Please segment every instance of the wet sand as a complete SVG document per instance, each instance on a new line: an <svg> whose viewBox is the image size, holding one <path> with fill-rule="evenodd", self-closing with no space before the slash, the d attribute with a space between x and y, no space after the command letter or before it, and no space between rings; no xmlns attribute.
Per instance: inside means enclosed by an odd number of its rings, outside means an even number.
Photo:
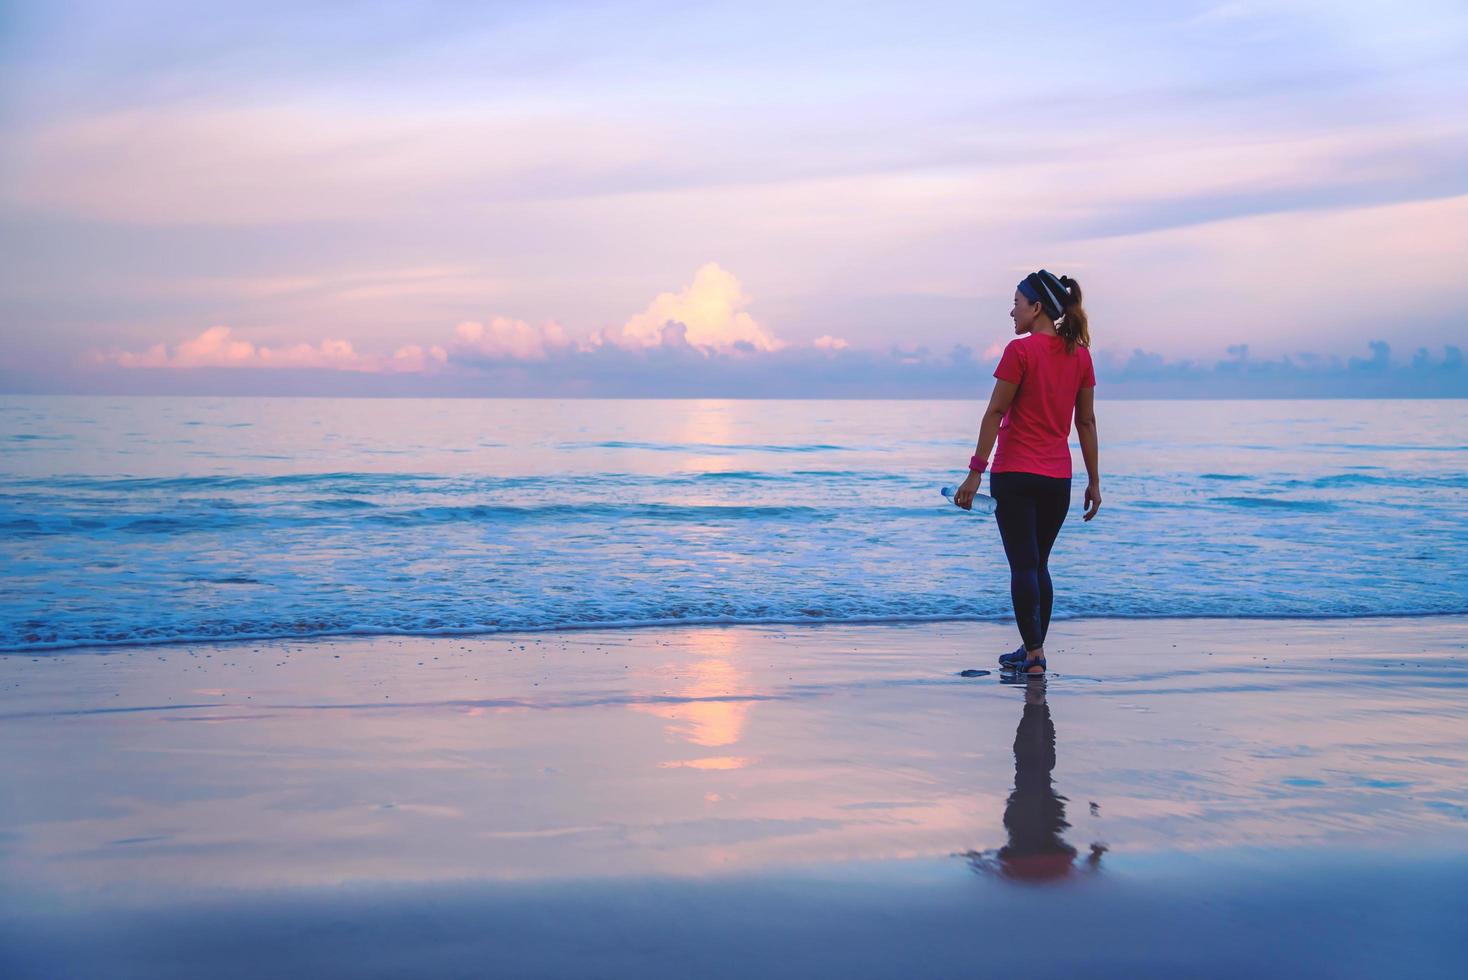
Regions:
<svg viewBox="0 0 1468 980"><path fill-rule="evenodd" d="M0 659L0 969L4 977L501 976L1194 976L1461 977L1468 942L1468 619L1065 621L1051 631L1052 675L1042 684L956 676L1013 646L1009 629L990 624L637 630L481 638L391 638L148 648Z"/></svg>

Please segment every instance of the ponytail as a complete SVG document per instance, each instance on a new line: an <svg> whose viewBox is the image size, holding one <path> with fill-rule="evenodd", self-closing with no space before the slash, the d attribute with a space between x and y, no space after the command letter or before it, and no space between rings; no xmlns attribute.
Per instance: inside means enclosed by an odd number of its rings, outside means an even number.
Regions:
<svg viewBox="0 0 1468 980"><path fill-rule="evenodd" d="M1087 315L1082 305L1082 292L1078 282L1074 278L1063 276L1058 279L1066 291L1062 316L1056 323L1057 334L1066 341L1068 354L1073 354L1077 345L1089 348L1090 340Z"/></svg>

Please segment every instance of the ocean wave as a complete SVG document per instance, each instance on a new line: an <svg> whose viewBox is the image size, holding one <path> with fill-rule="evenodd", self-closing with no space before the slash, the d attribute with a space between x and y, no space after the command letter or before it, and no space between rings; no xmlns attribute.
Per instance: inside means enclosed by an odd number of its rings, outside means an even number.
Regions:
<svg viewBox="0 0 1468 980"><path fill-rule="evenodd" d="M784 474L757 471L741 470L731 470L729 471L711 471L690 473L683 475L683 479L699 482L788 482L793 478Z"/></svg>
<svg viewBox="0 0 1468 980"><path fill-rule="evenodd" d="M1307 500L1271 497L1226 496L1208 498L1213 502L1241 507L1322 512L1336 509L1336 504L1326 501Z"/></svg>
<svg viewBox="0 0 1468 980"><path fill-rule="evenodd" d="M491 521L497 519L553 519L557 521L599 519L610 525L625 519L655 520L677 524L715 520L762 519L789 517L815 519L828 515L828 508L798 505L724 504L692 504L583 502L573 498L546 504L481 504L454 506L433 506L389 511L383 510L364 516L366 522L404 525Z"/></svg>
<svg viewBox="0 0 1468 980"><path fill-rule="evenodd" d="M1320 450L1381 453L1381 452L1449 452L1459 453L1468 452L1468 445L1450 444L1413 444L1394 442L1378 443L1304 443L1298 448Z"/></svg>
<svg viewBox="0 0 1468 980"><path fill-rule="evenodd" d="M199 475L167 477L144 477L124 476L108 477L73 474L6 480L6 486L44 490L120 491L127 492L144 491L183 492L211 490L252 490L276 487L289 488L322 484L369 490L386 490L444 481L444 477L431 474L355 472L322 472L324 473Z"/></svg>
<svg viewBox="0 0 1468 980"><path fill-rule="evenodd" d="M378 509L382 505L355 497L343 497L341 498L333 498L311 499L301 501L301 506L312 510L338 511L345 510L349 511Z"/></svg>
<svg viewBox="0 0 1468 980"><path fill-rule="evenodd" d="M1333 489L1338 488L1373 486L1401 488L1468 488L1468 473L1452 474L1385 474L1345 473L1304 479L1288 479L1280 481L1281 486L1291 488Z"/></svg>
<svg viewBox="0 0 1468 980"><path fill-rule="evenodd" d="M285 639L338 635L438 635L682 625L1010 621L1009 575L995 520L960 514L936 493L971 450L972 432L936 419L931 404L780 404L777 417L754 405L700 419L698 405L620 408L616 403L381 403L332 403L318 419L269 401L230 402L213 409L177 400L163 419L155 402L75 401L64 412L27 414L26 433L76 436L69 443L3 439L15 451L0 462L0 643L11 652L118 645ZM1461 443L1464 409L1444 402L1413 419L1383 418L1377 407L1333 408L1321 418L1227 428L1216 443L1196 442L1219 418L1218 406L1134 416L1122 438L1105 445L1106 503L1097 521L1078 520L1083 479L1074 484L1071 517L1055 546L1056 618L1250 618L1468 614L1468 515L1464 509L1468 465L1451 453L1318 452L1332 438L1388 445L1408 430L1416 443ZM211 427L181 427L181 419L210 420Z"/></svg>
<svg viewBox="0 0 1468 980"><path fill-rule="evenodd" d="M553 622L516 622L481 624L332 624L295 621L272 624L248 623L234 628L208 625L174 631L156 626L140 627L134 632L112 630L90 635L33 634L25 638L0 634L0 654L43 654L81 650L151 646L307 640L353 637L462 637L633 629L723 626L793 626L892 625L961 622L1011 622L1013 613L1006 609L979 613L875 613L828 614L816 612L761 615L704 615L594 618ZM1468 615L1468 602L1460 607L1445 609L1410 608L1389 612L1373 612L1356 609L1283 611L1226 609L1165 610L1141 612L1104 611L1086 615L1055 615L1053 622L1088 620L1175 620L1179 619L1268 620L1284 619L1318 621L1367 618L1412 618ZM258 584L250 580L236 584Z"/></svg>
<svg viewBox="0 0 1468 980"><path fill-rule="evenodd" d="M0 482L0 499L53 500L58 491L74 491L85 494L136 495L150 493L175 494L185 497L200 493L264 491L303 492L311 491L359 496L373 494L463 494L556 488L588 481L614 486L655 488L714 483L794 483L816 480L883 482L912 482L912 473L844 469L775 471L739 469L684 471L666 474L603 472L574 477L553 477L530 475L445 475L414 473L334 472L264 475L208 475L157 477L103 477L71 474L41 478L11 478ZM31 492L17 495L16 490Z"/></svg>
<svg viewBox="0 0 1468 980"><path fill-rule="evenodd" d="M611 530L626 521L654 522L674 526L739 521L774 521L823 522L833 518L833 507L809 504L608 502L582 499L573 495L543 503L400 506L349 499L305 499L288 506L251 505L228 501L183 502L166 512L121 512L105 510L77 510L36 515L0 512L0 533L20 537L45 537L69 535L104 536L108 534L175 536L243 530L323 527L323 521L340 531L356 526L416 527L461 524L599 524ZM867 505L864 510L869 517L897 518L931 514L932 506Z"/></svg>

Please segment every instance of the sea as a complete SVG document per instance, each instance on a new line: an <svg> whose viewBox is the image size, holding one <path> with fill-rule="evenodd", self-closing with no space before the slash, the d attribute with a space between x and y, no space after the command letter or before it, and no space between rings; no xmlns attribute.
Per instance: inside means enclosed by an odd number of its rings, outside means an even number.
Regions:
<svg viewBox="0 0 1468 980"><path fill-rule="evenodd" d="M994 519L957 510L939 492L964 478L984 401L403 399L0 396L0 651L33 653L144 644L353 635L461 635L683 624L1005 621L1011 617L1008 570ZM1085 470L1073 436L1073 507L1051 557L1057 618L1437 616L1468 613L1468 400L1112 401L1098 401L1103 504L1094 521L1080 520Z"/></svg>

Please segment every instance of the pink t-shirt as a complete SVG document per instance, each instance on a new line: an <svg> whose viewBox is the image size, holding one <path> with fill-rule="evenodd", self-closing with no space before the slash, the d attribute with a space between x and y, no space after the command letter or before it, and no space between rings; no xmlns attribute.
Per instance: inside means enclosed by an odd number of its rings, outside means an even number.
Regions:
<svg viewBox="0 0 1468 980"><path fill-rule="evenodd" d="M1017 471L1068 479L1073 473L1068 439L1079 389L1096 386L1091 354L1085 347L1077 346L1073 354L1067 354L1065 340L1050 334L1029 334L1011 341L1005 348L993 377L1020 386L1001 422L991 472Z"/></svg>

